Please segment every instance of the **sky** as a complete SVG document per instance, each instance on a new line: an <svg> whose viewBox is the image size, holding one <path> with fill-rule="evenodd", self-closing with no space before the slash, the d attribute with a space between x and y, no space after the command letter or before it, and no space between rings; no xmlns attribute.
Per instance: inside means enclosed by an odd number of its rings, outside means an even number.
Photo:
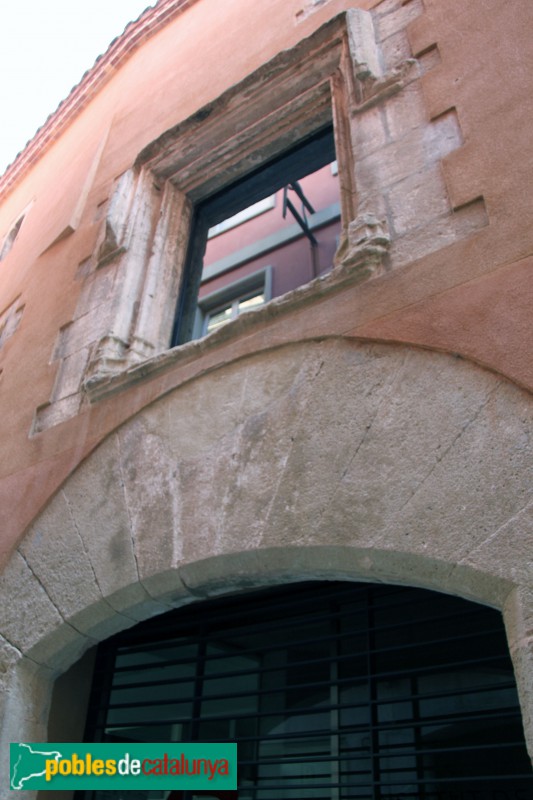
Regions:
<svg viewBox="0 0 533 800"><path fill-rule="evenodd" d="M0 28L2 35L0 56L0 176L39 128L79 81L84 73L107 48L111 41L123 31L128 22L135 19L149 6L156 5L154 0L47 0L3 0L0 16Z"/></svg>

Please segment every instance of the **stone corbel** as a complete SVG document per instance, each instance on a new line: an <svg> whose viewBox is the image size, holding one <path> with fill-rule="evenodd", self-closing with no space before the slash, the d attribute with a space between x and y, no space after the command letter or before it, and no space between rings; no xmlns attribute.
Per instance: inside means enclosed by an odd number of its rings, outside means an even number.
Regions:
<svg viewBox="0 0 533 800"><path fill-rule="evenodd" d="M352 273L360 272L367 276L379 274L384 266L384 259L389 249L390 241L385 222L378 220L371 212L359 216L349 223L346 235L343 238L335 257L335 268Z"/></svg>
<svg viewBox="0 0 533 800"><path fill-rule="evenodd" d="M103 378L116 373L124 369L127 365L128 344L118 337L111 334L101 338L96 345L91 359L88 365L84 385L85 388L94 384L98 384Z"/></svg>

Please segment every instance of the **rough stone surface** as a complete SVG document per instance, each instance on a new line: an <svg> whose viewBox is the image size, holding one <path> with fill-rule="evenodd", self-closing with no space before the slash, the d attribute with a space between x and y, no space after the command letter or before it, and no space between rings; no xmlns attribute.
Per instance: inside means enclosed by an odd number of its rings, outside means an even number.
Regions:
<svg viewBox="0 0 533 800"><path fill-rule="evenodd" d="M133 620L141 621L149 617L160 614L168 609L167 605L156 601L150 595L141 583L134 583L118 590L107 597L107 601L117 612L125 614Z"/></svg>
<svg viewBox="0 0 533 800"><path fill-rule="evenodd" d="M208 597L261 586L277 585L306 580L353 580L355 574L358 581L381 582L404 585L419 585L425 588L448 588L448 577L451 572L449 565L437 559L430 559L404 554L399 558L397 552L377 551L369 547L343 546L325 544L321 546L296 547L291 545L236 552L191 563L180 568L180 574L186 584L195 595Z"/></svg>
<svg viewBox="0 0 533 800"><path fill-rule="evenodd" d="M528 585L516 588L508 595L503 606L503 613L511 655L513 661L517 682L522 710L523 723L526 736L526 740L529 744L529 752L533 763L533 589L531 581Z"/></svg>
<svg viewBox="0 0 533 800"><path fill-rule="evenodd" d="M358 115L352 121L352 138L359 157L363 157L377 150L385 145L388 141L385 116L383 109L378 106L367 109L365 112Z"/></svg>
<svg viewBox="0 0 533 800"><path fill-rule="evenodd" d="M51 676L16 658L19 651L61 670L91 641L194 596L239 591L263 583L329 577L415 584L503 607L531 746L532 731L531 398L483 370L437 353L409 351L401 342L470 359L532 390L531 268L533 207L530 109L532 40L526 2L510 5L497 0L302 0L247 4L164 0L125 32L44 127L1 182L3 232L19 217L24 196L38 198L2 271L3 340L16 329L2 350L2 554L12 553L30 522L39 516L0 584L0 617L4 617L9 689L0 681L12 738L43 738ZM180 356L164 356L179 280L162 280L179 262L167 253L157 262L158 237L184 252L188 217L180 212L182 240L160 224L147 237L125 238L137 165L152 158L161 186L147 180L147 191L164 193L167 176L183 191L213 189L329 119L332 96L338 136L345 228L362 212L388 223L391 245L383 274L349 289L286 305L219 333L213 345L182 348ZM383 81L352 80L337 43L320 50L327 19L356 5L373 10L369 44L381 44ZM120 370L140 357L143 365L90 399L74 396L87 352L105 331L103 371ZM388 348L324 342L327 337L352 335L396 344ZM158 202L139 203L131 225L156 223ZM60 499L58 489L87 446L111 436L68 480ZM109 137L89 194L86 170L103 135ZM54 393L50 357L61 328L56 356L65 359ZM27 437L35 406L56 398L38 413L34 434ZM405 65L410 42L420 64ZM226 67L204 76L213 58ZM336 72L331 96L327 80L340 64L344 79ZM287 68L284 77L272 81L272 69ZM16 298L26 304L22 320Z"/></svg>
<svg viewBox="0 0 533 800"><path fill-rule="evenodd" d="M522 711L522 720L529 753L533 764L533 637L528 641L522 642L520 646L515 648L511 652L518 689L520 702Z"/></svg>
<svg viewBox="0 0 533 800"><path fill-rule="evenodd" d="M390 97L384 105L384 110L389 135L393 139L400 139L411 131L418 128L423 129L428 124L427 111L419 85L415 83L411 83L400 92Z"/></svg>
<svg viewBox="0 0 533 800"><path fill-rule="evenodd" d="M377 581L421 586L504 608L514 586L531 587L532 488L530 478L533 417L528 395L489 372L450 356L403 347L364 344L335 339L284 348L233 363L197 379L154 402L107 439L68 480L62 490L36 521L4 577L7 640L35 659L65 667L93 641L72 626L95 638L198 597L311 578ZM520 681L527 683L529 626L515 647ZM10 597L17 597L17 614L12 613ZM66 572L59 582L54 563Z"/></svg>
<svg viewBox="0 0 533 800"><path fill-rule="evenodd" d="M173 586L173 569L221 553L268 547L323 545L367 547L446 562L451 575L460 563L465 575L483 565L482 574L493 576L498 600L508 581L527 579L524 556L516 560L503 532L522 511L529 491L529 439L531 416L520 392L486 372L446 356L380 346L357 346L330 342L305 349L290 348L220 370L159 401L118 431L119 447L114 450L126 492L118 498L120 510L126 502L140 577L157 584L157 572L165 572ZM526 543L528 519L524 517L519 536ZM96 453L103 474L110 468ZM485 600L491 593L484 586L481 594Z"/></svg>
<svg viewBox="0 0 533 800"><path fill-rule="evenodd" d="M380 39L385 39L403 29L411 22L419 16L424 10L422 0L414 0L406 5L398 7L398 3L389 10L386 5L378 7L382 13L377 15L376 24L377 31Z"/></svg>
<svg viewBox="0 0 533 800"><path fill-rule="evenodd" d="M113 436L104 447L105 469L86 483L83 474L69 484L67 491L61 491L40 516L38 525L33 525L21 546L21 552L62 615L75 629L99 640L127 627L135 621L165 611L168 606L153 599L148 590L139 583L129 512L123 487L123 475L127 471L128 457L121 457L117 439ZM152 571L158 572L170 563L163 557ZM58 561L56 548L50 549L52 539L62 554ZM179 591L179 586L173 586L174 601ZM170 586L160 593L170 593ZM163 539L166 532L162 528L160 535ZM122 507L118 512L117 499ZM58 518L64 522L57 526ZM91 496L91 488L96 494Z"/></svg>
<svg viewBox="0 0 533 800"><path fill-rule="evenodd" d="M24 305L21 305L19 298L0 314L0 350L15 332L21 320L24 309Z"/></svg>
<svg viewBox="0 0 533 800"><path fill-rule="evenodd" d="M87 280L84 285L79 298L74 316L75 320L83 316L94 309L105 304L108 300L112 292L116 278L116 266L112 263L93 272Z"/></svg>
<svg viewBox="0 0 533 800"><path fill-rule="evenodd" d="M428 160L432 163L441 159L458 148L463 144L463 138L456 110L450 109L432 120L430 125L424 128L424 143Z"/></svg>
<svg viewBox="0 0 533 800"><path fill-rule="evenodd" d="M61 360L50 402L54 402L61 398L69 396L79 392L88 362L90 353L90 348L83 348Z"/></svg>
<svg viewBox="0 0 533 800"><path fill-rule="evenodd" d="M15 672L22 657L20 651L15 648L0 635L0 742L4 743L9 740L6 734L9 726L8 706L9 702L9 697L15 677ZM6 764L6 770L9 763L9 753L7 752L10 748L0 747L0 765ZM9 773L1 767L0 774L4 775Z"/></svg>
<svg viewBox="0 0 533 800"><path fill-rule="evenodd" d="M427 163L425 153L421 146L421 131L415 130L398 141L392 142L357 162L356 167L356 173L357 185L363 187L373 184L377 187L381 187L381 191L394 184L412 175L423 171Z"/></svg>
<svg viewBox="0 0 533 800"><path fill-rule="evenodd" d="M437 67L441 62L440 52L437 45L435 44L430 47L418 57L418 61L422 76L431 70Z"/></svg>
<svg viewBox="0 0 533 800"><path fill-rule="evenodd" d="M177 569L168 569L150 576L142 577L142 584L151 597L169 608L175 608L180 607L194 601L196 598L190 594Z"/></svg>
<svg viewBox="0 0 533 800"><path fill-rule="evenodd" d="M399 267L436 251L452 245L460 239L474 233L487 225L487 217L483 201L479 200L459 210L453 214L448 213L433 219L430 226L415 227L402 236L392 241L391 248L391 259L395 267ZM416 217L414 221L416 226Z"/></svg>
<svg viewBox="0 0 533 800"><path fill-rule="evenodd" d="M121 589L137 583L138 576L131 534L131 524L125 499L119 448L116 437L111 435L76 472L65 487L65 497L71 512L71 519L82 540L102 595L108 597Z"/></svg>
<svg viewBox="0 0 533 800"><path fill-rule="evenodd" d="M54 359L64 358L97 341L104 331L110 315L110 309L105 305L103 306L99 305L63 328L60 332L54 354Z"/></svg>
<svg viewBox="0 0 533 800"><path fill-rule="evenodd" d="M123 616L102 596L93 567L78 531L75 526L71 510L62 490L39 517L39 525L31 527L21 546L20 550L29 566L44 588L63 618L77 631L99 641L133 624L135 620L132 616ZM49 547L53 538L61 552L61 560L57 559L57 552ZM64 520L64 525L57 526L57 519Z"/></svg>
<svg viewBox="0 0 533 800"><path fill-rule="evenodd" d="M521 641L528 641L533 638L533 586L527 585L528 586L516 588L508 595L503 606L503 612L507 632L507 636L511 650L520 645Z"/></svg>
<svg viewBox="0 0 533 800"><path fill-rule="evenodd" d="M526 507L498 526L498 522L505 514L505 503L500 504L496 500L492 525L497 529L460 563L473 564L479 567L490 567L491 571L512 579L514 583L524 586L533 586L533 503L529 503ZM525 495L529 490L531 481L526 478L521 488ZM515 480L519 480L519 476L515 475Z"/></svg>
<svg viewBox="0 0 533 800"><path fill-rule="evenodd" d="M38 525L32 526L21 546L20 550L28 565L39 580L58 609L64 617L77 615L101 600L102 596L96 580L95 574L80 536L74 524L70 508L63 492L60 492L40 516ZM50 549L49 543L54 538L61 553L61 559L58 563L56 552ZM56 525L58 519L64 520L61 526Z"/></svg>
<svg viewBox="0 0 533 800"><path fill-rule="evenodd" d="M74 416L79 412L81 404L81 396L76 394L57 400L51 404L47 404L37 409L33 425L32 433L34 434L54 426Z"/></svg>
<svg viewBox="0 0 533 800"><path fill-rule="evenodd" d="M147 577L169 567L177 565L181 558L182 539L179 528L180 516L180 499L177 490L178 462L169 453L164 441L165 421L156 414L156 420L141 418L134 421L118 434L125 496L127 501L138 566L142 575ZM139 475L138 446L141 441L148 461L154 466L150 474ZM154 541L158 541L158 546L154 548Z"/></svg>
<svg viewBox="0 0 533 800"><path fill-rule="evenodd" d="M9 643L23 652L27 652L48 634L58 628L62 623L62 618L42 586L20 553L15 553L0 577L0 595L2 599L0 606L0 633Z"/></svg>
<svg viewBox="0 0 533 800"><path fill-rule="evenodd" d="M4 643L0 638L0 655L6 657L11 668L9 674L9 683L5 688L0 678L0 749L0 775L2 775L2 785L0 789L0 800L7 800L13 797L13 792L9 790L5 778L10 774L9 763L9 743L19 741L34 742L47 741L47 721L54 675L52 671L39 666L27 659L20 657L15 665ZM34 800L35 792L20 791L15 795L23 800Z"/></svg>
<svg viewBox="0 0 533 800"><path fill-rule="evenodd" d="M389 37L381 43L381 50L388 69L391 69L401 64L407 59L412 58L412 53L406 32L403 30Z"/></svg>
<svg viewBox="0 0 533 800"><path fill-rule="evenodd" d="M387 194L387 200L389 208L389 216L393 232L400 236L412 229L428 223L432 219L443 215L450 211L449 201L442 176L438 168L430 168L430 169L408 177L392 187Z"/></svg>
<svg viewBox="0 0 533 800"><path fill-rule="evenodd" d="M235 364L195 381L152 405L107 440L68 481L51 515L44 512L22 549L67 619L104 597L110 606L130 618L143 618L162 609L172 594L178 604L187 594L175 576L177 568L223 553L270 547L323 545L368 548L420 556L492 575L495 580L527 582L527 544L531 521L528 512L531 414L521 392L465 362L405 348L349 344L333 341L303 348L289 348ZM53 534L64 552L65 578L60 588L52 588L53 555L43 553ZM54 517L70 518L64 534L54 530ZM514 525L524 550L517 550L511 537ZM148 607L152 598L166 595L167 601ZM158 591L158 574L165 575L166 589Z"/></svg>

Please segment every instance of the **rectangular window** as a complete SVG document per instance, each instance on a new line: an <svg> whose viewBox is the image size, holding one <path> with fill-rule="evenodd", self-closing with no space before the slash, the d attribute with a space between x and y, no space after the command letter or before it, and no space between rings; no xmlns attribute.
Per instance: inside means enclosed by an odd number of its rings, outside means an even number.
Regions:
<svg viewBox="0 0 533 800"><path fill-rule="evenodd" d="M355 170L354 118L370 99L377 102L378 93L390 92L390 83L380 83L380 60L371 13L352 8L327 21L306 38L278 54L196 113L182 120L143 149L130 169L118 178L100 233L96 255L98 266L112 264L120 277L109 300L109 320L89 344L94 355L86 371L85 389L92 402L134 379L131 367L143 362L145 371L161 368L161 353L203 334L197 328L198 309L205 311L205 298L271 266L271 298L289 294L281 313L381 271L388 241L382 222L372 213L359 214ZM317 171L337 185L335 199L316 199L310 186ZM250 208L263 206L276 194L276 207L247 219ZM267 225L284 208L286 213L277 230L271 230ZM247 307L241 305L216 309L227 317ZM338 175L329 166L338 158ZM181 355L168 353L167 364ZM256 238L247 240L252 225ZM219 248L232 240L225 253ZM305 291L291 291L305 285Z"/></svg>
<svg viewBox="0 0 533 800"><path fill-rule="evenodd" d="M329 166L335 159L333 129L329 125L237 181L196 205L188 254L178 309L173 345L206 335L245 311L257 307L270 299L311 280L321 272L331 268L339 227L338 179L332 175ZM320 262L319 240L315 234L318 228L327 227L327 222L334 222L335 232L327 232L334 245L328 248L324 245L323 263ZM267 256L270 265L269 292L252 282L261 274L265 274ZM266 202L272 210L259 219L254 210ZM279 191L281 202L274 204L270 200ZM213 230L220 234L213 240L209 235ZM231 223L238 218L239 230Z"/></svg>

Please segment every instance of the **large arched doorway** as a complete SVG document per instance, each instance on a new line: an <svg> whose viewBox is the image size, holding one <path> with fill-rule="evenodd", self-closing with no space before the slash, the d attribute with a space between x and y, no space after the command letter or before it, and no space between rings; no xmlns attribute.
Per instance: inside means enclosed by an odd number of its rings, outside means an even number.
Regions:
<svg viewBox="0 0 533 800"><path fill-rule="evenodd" d="M99 646L87 731L87 740L108 742L237 741L239 749L239 800L356 800L525 800L533 790L533 780L526 752L513 672L500 613L453 596L406 587L332 582L311 582L203 602L160 616L117 635ZM197 795L173 793L172 798L192 798ZM91 799L103 800L103 793L93 793Z"/></svg>
<svg viewBox="0 0 533 800"><path fill-rule="evenodd" d="M301 343L227 365L159 398L106 438L72 474L33 523L3 573L0 589L2 616L0 701L3 705L0 763L7 773L9 742L81 741L85 714L79 699L90 680L86 662L75 676L65 673L89 648L138 622L199 600L302 581L360 581L417 586L477 601L502 611L522 707L522 722L533 754L533 595L531 591L531 401L528 395L469 363L436 353L334 340ZM57 707L78 713L76 733ZM63 677L74 703L61 702ZM438 800L482 800L442 795Z"/></svg>

